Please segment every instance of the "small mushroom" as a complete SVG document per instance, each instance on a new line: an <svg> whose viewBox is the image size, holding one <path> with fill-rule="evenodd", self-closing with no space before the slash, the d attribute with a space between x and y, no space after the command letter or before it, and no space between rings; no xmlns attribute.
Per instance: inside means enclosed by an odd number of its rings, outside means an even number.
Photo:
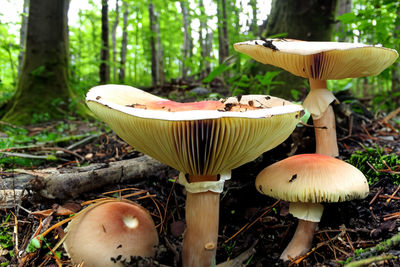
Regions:
<svg viewBox="0 0 400 267"><path fill-rule="evenodd" d="M296 127L302 107L279 98L259 95L247 95L240 98L233 97L219 101L209 101L189 103L179 103L151 96L142 97L146 94L133 87L113 85L105 85L92 88L88 93L86 99L88 106L98 117L104 121L122 138L138 150L180 171L178 182L185 186L187 192L185 209L186 225L182 251L183 266L209 266L215 261L218 233L220 193L223 191L224 181L231 178L231 170L255 159L264 152L275 147L284 141ZM132 103L140 104L142 108L136 108Z"/></svg>
<svg viewBox="0 0 400 267"><path fill-rule="evenodd" d="M77 217L70 222L67 228L67 235L63 245L71 258L73 264L79 264L84 262L84 266L92 267L103 266L125 266L124 263L128 263L136 257L153 257L155 253L155 247L158 243L158 235L153 221L148 211L136 203L126 200L111 200L90 205L76 215Z"/></svg>
<svg viewBox="0 0 400 267"><path fill-rule="evenodd" d="M336 79L354 78L377 75L392 64L398 59L398 54L396 50L382 47L357 43L333 42L311 42L289 39L270 39L268 40L259 40L243 42L234 44L234 49L247 55L264 64L270 64L284 69L295 75L309 79L310 87L310 92L304 101L304 106L311 114L314 120L316 143L316 153L332 156L339 156L337 142L335 120L335 116L332 108L330 104L336 100L335 96L327 89L326 80Z"/></svg>
<svg viewBox="0 0 400 267"><path fill-rule="evenodd" d="M257 190L261 193L272 197L290 202L289 207L289 212L295 217L299 219L298 225L295 233L292 239L280 257L283 260L288 260L304 254L310 249L315 229L323 213L323 206L321 203L339 202L365 198L369 192L368 182L362 172L353 166L343 161L329 156L318 154L300 154L285 159L269 166L259 173L255 182Z"/></svg>

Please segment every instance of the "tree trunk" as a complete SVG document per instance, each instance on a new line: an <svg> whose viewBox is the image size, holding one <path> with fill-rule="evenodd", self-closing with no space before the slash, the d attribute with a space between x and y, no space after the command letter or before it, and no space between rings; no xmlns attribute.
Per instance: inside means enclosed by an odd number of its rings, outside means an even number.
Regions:
<svg viewBox="0 0 400 267"><path fill-rule="evenodd" d="M218 28L219 50L219 62L221 65L224 61L229 55L229 45L228 32L227 19L226 4L226 0L218 0L217 10L218 18Z"/></svg>
<svg viewBox="0 0 400 267"><path fill-rule="evenodd" d="M266 27L263 36L268 38L269 36L282 35L286 38L296 39L310 41L330 41L333 29L337 0L320 0L308 1L286 0L272 0L271 12L267 20ZM288 99L292 99L291 90L305 91L305 82L304 78L295 76L286 71L282 71L277 77L277 80L285 81L285 84L276 86L271 90L271 94ZM262 73L269 71L282 70L272 66L260 64L256 71Z"/></svg>
<svg viewBox="0 0 400 267"><path fill-rule="evenodd" d="M187 66L188 60L192 55L192 45L193 47L192 39L190 33L190 24L188 11L187 4L188 4L186 0L180 0L180 4L182 11L183 22L184 28L184 40L183 49L182 70L182 78L186 80L189 71L189 67Z"/></svg>
<svg viewBox="0 0 400 267"><path fill-rule="evenodd" d="M127 41L128 35L127 28L129 11L128 9L128 5L126 1L124 1L123 4L124 11L123 16L123 29L121 45L120 60L119 79L120 82L123 83L125 79L125 69L127 50Z"/></svg>
<svg viewBox="0 0 400 267"><path fill-rule="evenodd" d="M68 26L67 17L69 0L30 0L26 46L26 49L23 66L19 78L16 92L6 108L6 113L2 119L13 124L26 124L39 121L64 117L69 105L70 99L74 97L68 85Z"/></svg>
<svg viewBox="0 0 400 267"><path fill-rule="evenodd" d="M151 2L149 5L149 15L151 35L150 40L151 51L151 55L152 83L153 87L157 87L164 83L163 64L161 40L160 38L159 19L158 20L159 15L154 11L154 6Z"/></svg>
<svg viewBox="0 0 400 267"><path fill-rule="evenodd" d="M337 7L336 16L339 16L352 11L352 1L350 0L337 0L338 2ZM339 33L341 33L341 37L339 34L339 40L337 40L343 42L347 41L350 41L350 37L345 34L343 30L343 26L339 20L335 26L335 31Z"/></svg>
<svg viewBox="0 0 400 267"><path fill-rule="evenodd" d="M24 0L22 17L20 35L20 49L18 59L18 76L19 78L22 68L23 64L23 60L25 51L27 34L28 20L29 4L29 0Z"/></svg>
<svg viewBox="0 0 400 267"><path fill-rule="evenodd" d="M200 47L201 53L200 51L201 56L200 63L200 79L207 77L210 72L210 61L206 59L210 57L211 49L208 49L208 45L210 41L212 46L212 34L211 37L207 27L207 16L205 12L204 3L203 5L203 0L199 0L198 7L200 11L200 19L199 17L200 22L199 37ZM205 32L205 37L204 35Z"/></svg>
<svg viewBox="0 0 400 267"><path fill-rule="evenodd" d="M257 20L257 0L250 0L249 3L252 9L252 16L251 25L250 29L254 36L257 37L259 36Z"/></svg>
<svg viewBox="0 0 400 267"><path fill-rule="evenodd" d="M391 89L393 97L393 102L395 103L395 107L400 105L400 72L399 74L400 68L400 64L398 60L393 64L391 73L392 77L392 87ZM399 24L400 20L400 9L398 8L397 7L396 14L396 21L394 33L393 35L394 39L398 39L399 38L400 28ZM400 51L400 45L398 45L398 41L397 43L396 41L397 47L392 47L398 51Z"/></svg>
<svg viewBox="0 0 400 267"><path fill-rule="evenodd" d="M100 56L100 60L101 60L99 72L100 80L100 84L105 84L109 82L110 78L109 52L109 43L108 38L109 34L108 19L108 0L102 0L102 15L101 19L102 23L102 29L101 36L102 44Z"/></svg>
<svg viewBox="0 0 400 267"><path fill-rule="evenodd" d="M116 72L117 68L117 64L116 55L117 54L116 49L116 31L118 26L119 20L119 4L118 0L116 0L115 13L115 18L112 29L112 46L113 68L113 81L115 82L117 78L117 74Z"/></svg>

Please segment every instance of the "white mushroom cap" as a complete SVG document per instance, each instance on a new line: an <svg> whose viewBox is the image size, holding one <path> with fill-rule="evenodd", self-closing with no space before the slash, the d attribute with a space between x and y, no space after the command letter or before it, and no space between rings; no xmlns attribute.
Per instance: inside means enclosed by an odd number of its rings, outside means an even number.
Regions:
<svg viewBox="0 0 400 267"><path fill-rule="evenodd" d="M67 252L70 256L74 264L78 264L84 261L84 266L92 267L103 266L123 266L125 260L128 264L131 260L131 257L139 256L144 257L149 257L154 256L155 251L155 247L158 243L158 235L153 221L147 210L137 204L126 200L124 201L110 201L90 206L81 211L77 218L72 220L68 226L67 231L67 236L64 242L64 246Z"/></svg>
<svg viewBox="0 0 400 267"><path fill-rule="evenodd" d="M137 104L144 106L151 105L153 101L159 101L160 98L144 98L141 90L124 86L111 85L93 87L88 93L86 100L89 107L98 117L109 125L119 136L138 150L186 174L197 175L217 175L223 173L228 173L233 169L256 158L264 152L275 147L281 143L290 135L297 125L302 107L279 98L259 95L255 96L244 96L240 98L229 98L218 103L222 105L252 106L253 109L241 108L237 111L229 111L218 109L180 111L172 111L156 109L135 108ZM139 95L138 100L135 95Z"/></svg>
<svg viewBox="0 0 400 267"><path fill-rule="evenodd" d="M245 54L262 63L276 66L286 70L297 76L319 80L354 78L377 75L392 64L393 64L398 57L397 50L376 46L356 43L334 42L310 42L288 39L271 39L267 40L256 40L243 42L234 44L234 49Z"/></svg>
<svg viewBox="0 0 400 267"><path fill-rule="evenodd" d="M321 203L324 202L338 202L361 198L365 198L369 192L369 188L368 183L363 173L353 166L336 158L319 154L300 154L285 159L269 166L259 173L256 179L256 187L259 192L275 198L293 202Z"/></svg>

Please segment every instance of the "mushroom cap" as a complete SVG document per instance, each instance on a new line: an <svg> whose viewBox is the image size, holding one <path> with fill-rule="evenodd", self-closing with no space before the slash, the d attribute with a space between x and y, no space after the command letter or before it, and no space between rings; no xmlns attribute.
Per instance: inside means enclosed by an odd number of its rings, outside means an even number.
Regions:
<svg viewBox="0 0 400 267"><path fill-rule="evenodd" d="M234 97L221 101L215 101L209 105L204 102L200 107L198 103L187 104L195 110L187 110L187 105L183 104L184 110L175 109L178 103L154 97L144 96L141 90L126 86L107 85L92 88L88 93L86 99L88 106L99 118L105 122L123 139L138 150L186 174L197 175L217 175L223 172L228 172L237 167L256 158L264 152L280 144L290 135L297 125L302 107L279 98L259 95ZM146 108L158 105L162 108L154 109ZM228 107L235 107L234 111L229 111ZM206 110L201 108L201 106L207 106ZM140 97L136 98L137 93Z"/></svg>
<svg viewBox="0 0 400 267"><path fill-rule="evenodd" d="M368 183L363 173L353 166L341 160L332 157L319 154L300 154L285 159L275 163L267 167L259 173L256 179L256 187L259 192L275 198L291 202L306 202L310 203L333 202L338 202L361 198L365 198L369 192L369 188Z"/></svg>
<svg viewBox="0 0 400 267"><path fill-rule="evenodd" d="M67 228L67 234L64 245L74 264L78 264L84 261L84 266L123 266L125 260L128 264L131 260L131 257L139 256L144 257L149 257L154 256L155 251L155 247L158 243L158 235L153 221L147 210L137 204L127 200L121 201L114 200L104 203L94 204L85 208L81 214L70 222Z"/></svg>
<svg viewBox="0 0 400 267"><path fill-rule="evenodd" d="M354 78L377 75L396 61L398 54L396 50L382 47L357 43L335 42L312 42L289 39L271 39L267 40L257 40L242 42L234 44L234 49L239 52L243 53L262 63L276 66L286 70L297 76L320 80Z"/></svg>

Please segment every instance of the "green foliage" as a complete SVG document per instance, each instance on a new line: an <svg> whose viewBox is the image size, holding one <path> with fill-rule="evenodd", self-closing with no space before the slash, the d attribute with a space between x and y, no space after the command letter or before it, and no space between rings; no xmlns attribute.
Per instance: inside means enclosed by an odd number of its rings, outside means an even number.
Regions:
<svg viewBox="0 0 400 267"><path fill-rule="evenodd" d="M400 28L397 26L400 25L400 2L393 0L375 0L371 1L365 0L352 0L353 8L352 12L336 17L341 23L340 30L335 33L335 39L345 41L355 41L367 44L378 45L399 50L400 48ZM366 97L373 96L372 106L375 111L379 110L388 111L394 110L398 104L392 100L396 95L400 98L400 92L396 91L392 92L391 73L395 66L391 66L385 70L377 77L368 77L355 80L351 87L354 94L358 97ZM386 97L391 94L390 98Z"/></svg>
<svg viewBox="0 0 400 267"><path fill-rule="evenodd" d="M285 84L281 81L274 81L275 77L281 72L279 71L273 71L271 72L267 72L263 75L257 74L253 77L251 74L245 75L247 74L241 75L236 75L228 81L232 84L231 90L233 95L252 94L262 94L266 95L270 94L270 92L274 87L276 85Z"/></svg>
<svg viewBox="0 0 400 267"><path fill-rule="evenodd" d="M9 213L2 221L0 225L0 251L7 250L9 255L12 257L13 255L13 232L12 228L8 225L11 215L11 213ZM0 266L7 266L6 264L2 265Z"/></svg>
<svg viewBox="0 0 400 267"><path fill-rule="evenodd" d="M352 154L348 162L360 170L366 177L370 185L374 184L384 177L388 177L397 185L400 181L400 176L399 172L393 171L396 167L400 166L400 159L398 155L394 154L386 154L384 148L372 148L362 147L365 149L362 151L357 151ZM393 172L387 171L389 166Z"/></svg>

